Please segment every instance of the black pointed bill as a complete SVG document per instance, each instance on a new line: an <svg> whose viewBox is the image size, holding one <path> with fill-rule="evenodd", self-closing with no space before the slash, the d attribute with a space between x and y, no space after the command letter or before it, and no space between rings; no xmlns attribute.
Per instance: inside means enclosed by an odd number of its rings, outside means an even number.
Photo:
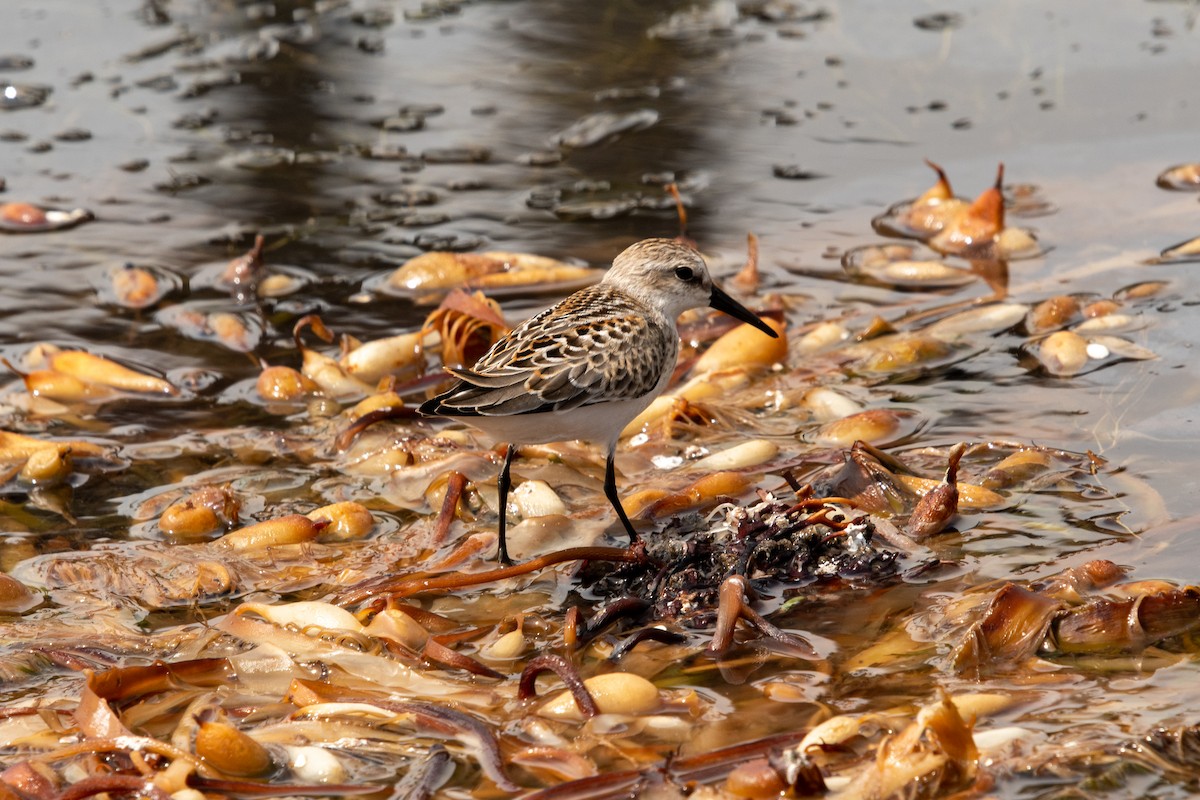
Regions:
<svg viewBox="0 0 1200 800"><path fill-rule="evenodd" d="M710 306L754 327L774 338L778 338L778 334L758 316L735 300L714 284L710 298Z"/></svg>

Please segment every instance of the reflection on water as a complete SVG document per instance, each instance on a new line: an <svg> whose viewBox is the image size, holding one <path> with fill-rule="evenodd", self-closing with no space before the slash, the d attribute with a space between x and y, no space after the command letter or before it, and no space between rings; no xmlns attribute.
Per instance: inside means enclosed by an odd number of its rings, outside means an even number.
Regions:
<svg viewBox="0 0 1200 800"><path fill-rule="evenodd" d="M24 484L14 471L2 486L6 571L34 556L127 539L162 539L152 519L186 487L226 481L244 497L243 519L262 519L340 499L370 497L381 524L369 551L345 545L336 556L372 575L372 559L403 559L435 514L446 484L395 467L419 467L426 428L398 426L387 469L370 475L330 448L339 406L319 399L278 413L254 393L261 364L298 365L291 326L314 311L336 332L367 340L415 328L430 309L375 289L406 259L426 251L516 250L601 266L634 239L680 232L670 182L679 186L692 236L722 277L746 261L746 233L758 235L762 284L754 301L791 322L789 369L759 376L775 404L763 409L762 386L723 388L726 424L784 446L765 488L787 469L818 476L853 442L830 438L808 389L828 388L840 412L899 411L907 422L884 443L933 476L955 442L991 443L966 457L975 478L1012 450L1036 444L1053 468L1008 508L965 516L937 552L941 567L856 600L809 597L772 621L827 638L832 655L823 672L754 678L802 694L806 710L880 709L970 682L941 671L950 598L994 580L1029 580L1103 557L1130 569L1130 578L1198 582L1186 520L1200 510L1193 485L1199 386L1190 366L1198 283L1186 258L1148 264L1161 251L1200 234L1200 208L1182 170L1169 191L1154 184L1168 167L1197 161L1194 68L1200 47L1190 4L1134 2L1096 14L1089 3L967 3L945 13L918 3L650 2L151 2L136 10L57 0L0 6L0 29L14 32L0 57L0 146L4 201L90 210L96 219L57 233L0 235L0 354L25 372L34 343L84 348L168 377L181 393L36 414L15 376L0 395L0 428L32 435L97 441L114 455L52 487ZM1024 723L1051 738L1063 727L1088 723L1106 740L1147 729L1196 699L1190 649L1168 669L1058 662L1061 680ZM1036 256L983 260L977 252L910 248L874 232L871 220L933 184L925 157L942 164L960 196L980 196L1002 162L1009 224L1036 235ZM685 463L733 434L700 426L707 396L644 447L625 447L621 468L636 482L684 491L687 477L654 465ZM260 303L237 301L218 276L262 234L266 268L296 282ZM572 511L603 505L584 456L569 450L528 469L558 486ZM757 687L691 664L672 678L752 709L768 704ZM495 465L477 448L452 457L475 491L475 527L486 528ZM117 300L111 280L130 263L165 281L146 308ZM1088 694L1105 694L1131 723L1119 732L1088 710ZM560 628L562 589L532 599L548 630ZM1071 309L1040 330L1025 316L1050 297ZM511 322L548 302L532 291L503 301ZM307 597L327 578L295 573L284 592ZM446 601L445 614L494 628L493 616ZM846 336L872 329L870 341L813 343L835 326ZM61 601L33 613L77 625ZM172 609L153 624L168 632L187 615ZM874 668L896 680L889 688L862 679ZM991 297L996 318L966 317ZM221 615L233 601L222 598L203 611ZM737 737L712 733L713 747Z"/></svg>

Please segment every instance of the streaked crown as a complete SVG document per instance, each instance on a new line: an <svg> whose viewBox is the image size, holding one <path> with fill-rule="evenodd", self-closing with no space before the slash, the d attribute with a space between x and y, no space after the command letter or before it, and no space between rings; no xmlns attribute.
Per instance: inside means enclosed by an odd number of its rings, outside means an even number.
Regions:
<svg viewBox="0 0 1200 800"><path fill-rule="evenodd" d="M660 311L672 322L685 310L709 305L712 293L712 281L703 258L696 250L678 241L669 239L646 239L633 244L617 256L603 281Z"/></svg>

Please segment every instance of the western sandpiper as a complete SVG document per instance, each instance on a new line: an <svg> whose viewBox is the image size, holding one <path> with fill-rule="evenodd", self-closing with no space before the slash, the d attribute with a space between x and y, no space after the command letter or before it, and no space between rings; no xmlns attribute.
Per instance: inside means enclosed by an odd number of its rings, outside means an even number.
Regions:
<svg viewBox="0 0 1200 800"><path fill-rule="evenodd" d="M710 305L777 338L777 332L714 284L699 252L673 239L646 239L631 246L618 255L600 283L574 293L556 305L532 317L496 342L471 368L445 367L458 379L451 388L420 406L421 414L460 418L507 446L499 481L499 559L509 564L505 533L511 463L518 445L582 439L606 443L607 453L604 492L633 542L638 536L623 508L615 486L614 452L621 430L665 389L675 368L679 346L676 319L685 310Z"/></svg>

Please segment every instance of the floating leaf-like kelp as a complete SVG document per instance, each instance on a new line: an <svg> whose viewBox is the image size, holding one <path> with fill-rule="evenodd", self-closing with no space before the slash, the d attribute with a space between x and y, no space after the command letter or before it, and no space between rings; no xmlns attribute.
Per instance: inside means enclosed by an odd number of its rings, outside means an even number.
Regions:
<svg viewBox="0 0 1200 800"><path fill-rule="evenodd" d="M924 239L939 232L965 211L969 203L954 195L945 172L939 165L927 160L926 163L938 174L936 183L915 199L894 205L886 212L872 220L872 225L878 232L909 238Z"/></svg>
<svg viewBox="0 0 1200 800"><path fill-rule="evenodd" d="M966 285L976 280L976 276L967 269L953 266L933 253L921 258L917 247L909 245L890 244L886 245L869 245L848 251L842 258L843 267L850 274L868 279L878 284L906 290L933 290L953 288Z"/></svg>
<svg viewBox="0 0 1200 800"><path fill-rule="evenodd" d="M995 184L969 203L954 196L943 169L927 161L938 174L938 182L917 199L896 204L872 221L874 228L881 233L924 241L937 252L975 260L1002 261L1034 257L1042 251L1030 231L1005 225L1005 199L1002 193L1003 165L999 166ZM926 273L933 268L925 266Z"/></svg>
<svg viewBox="0 0 1200 800"><path fill-rule="evenodd" d="M0 205L0 232L9 233L42 233L68 229L94 219L94 214L84 209L65 210L44 207L22 202L9 202Z"/></svg>
<svg viewBox="0 0 1200 800"><path fill-rule="evenodd" d="M265 240L260 233L255 239L252 249L245 254L230 261L219 277L218 284L228 289L238 302L242 302L256 293L264 269L263 252Z"/></svg>
<svg viewBox="0 0 1200 800"><path fill-rule="evenodd" d="M137 265L130 262L108 270L104 280L98 288L98 293L103 302L112 302L124 308L138 310L153 306L166 295L178 289L180 284L178 276L159 267Z"/></svg>
<svg viewBox="0 0 1200 800"><path fill-rule="evenodd" d="M1200 260L1200 237L1196 237L1166 248L1162 250L1158 258L1152 260L1148 263L1186 263Z"/></svg>
<svg viewBox="0 0 1200 800"><path fill-rule="evenodd" d="M201 304L182 304L160 309L154 316L164 326L174 329L187 338L217 343L236 352L249 353L257 347L263 335L261 324L253 315L228 311L206 311Z"/></svg>
<svg viewBox="0 0 1200 800"><path fill-rule="evenodd" d="M509 329L497 303L478 292L469 294L463 290L455 289L446 296L436 310L428 316L422 330L422 334L435 335L440 339L442 363L447 366L470 365Z"/></svg>
<svg viewBox="0 0 1200 800"><path fill-rule="evenodd" d="M1155 354L1146 348L1120 337L1094 334L1086 337L1073 330L1055 331L1035 344L1030 345L1038 362L1047 373L1060 377L1071 377L1123 359L1148 360L1156 358Z"/></svg>
<svg viewBox="0 0 1200 800"><path fill-rule="evenodd" d="M350 337L343 337L342 346L344 353L338 362L347 375L367 383L376 383L386 377L396 377L413 376L424 368L422 337L420 331L387 337L367 342L360 342Z"/></svg>
<svg viewBox="0 0 1200 800"><path fill-rule="evenodd" d="M1178 191L1200 191L1200 163L1188 163L1174 166L1160 173L1156 180L1157 185L1162 188Z"/></svg>
<svg viewBox="0 0 1200 800"><path fill-rule="evenodd" d="M419 299L440 298L452 289L483 289L493 294L525 291L544 292L548 291L567 292L596 281L602 274L601 270L570 265L550 258L521 253L500 252L467 253L431 252L413 258L389 275L385 285L388 291Z"/></svg>

